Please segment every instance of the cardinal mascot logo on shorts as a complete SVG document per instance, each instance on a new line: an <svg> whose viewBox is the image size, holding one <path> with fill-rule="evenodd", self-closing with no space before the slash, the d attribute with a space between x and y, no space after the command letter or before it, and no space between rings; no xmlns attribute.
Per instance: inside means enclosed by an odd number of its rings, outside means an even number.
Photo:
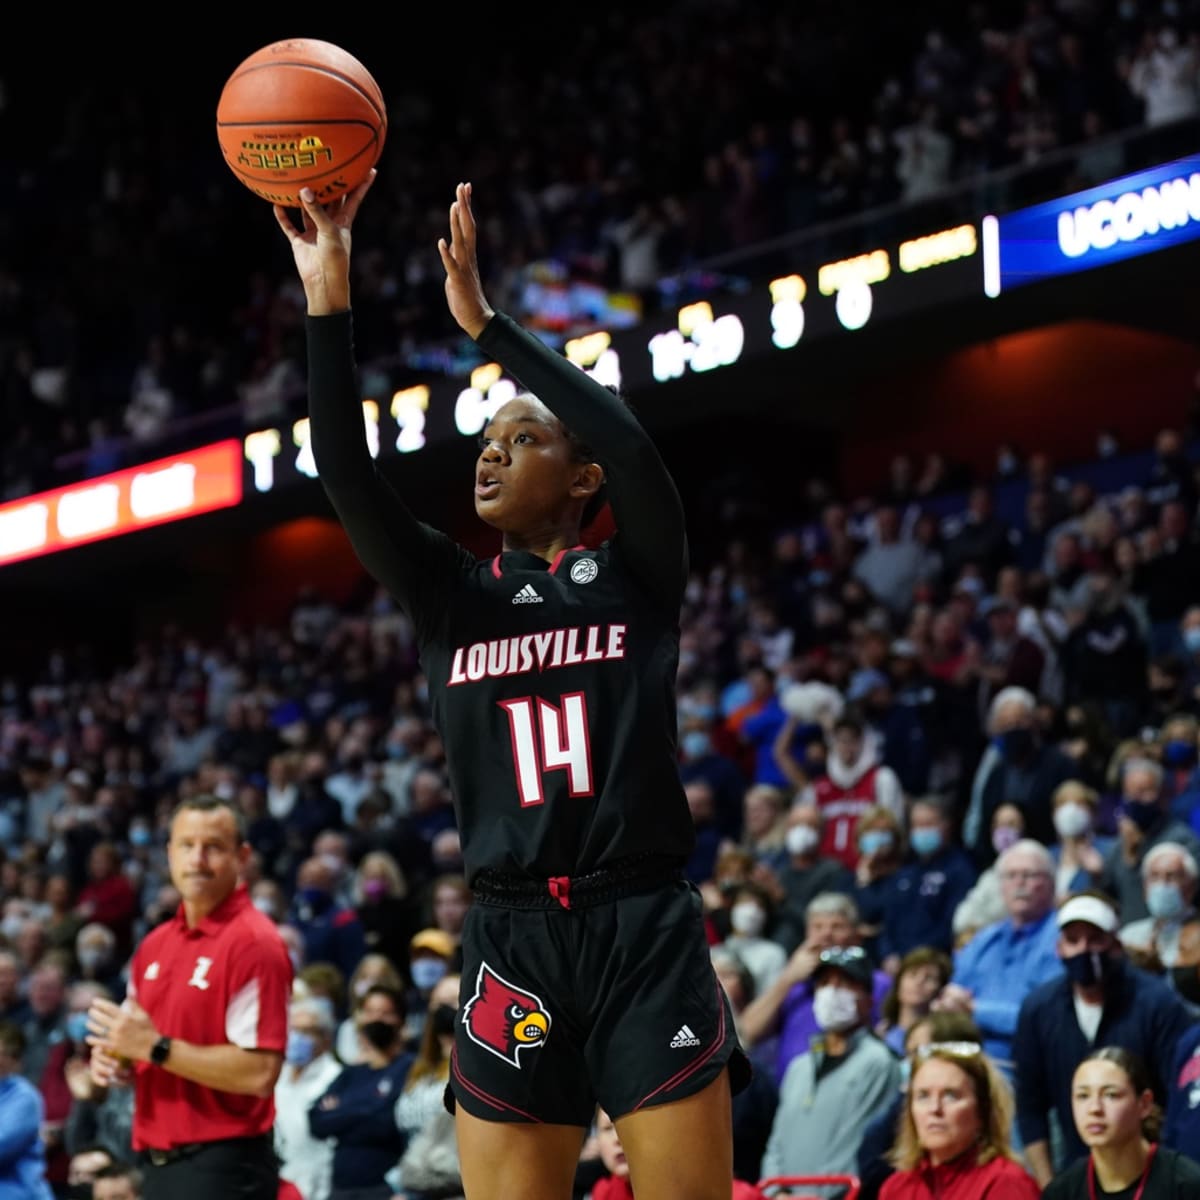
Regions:
<svg viewBox="0 0 1200 1200"><path fill-rule="evenodd" d="M475 993L463 1008L463 1023L471 1039L513 1066L520 1067L519 1056L520 1051L537 1048L547 1039L551 1019L539 998L510 984L484 963L479 969Z"/></svg>

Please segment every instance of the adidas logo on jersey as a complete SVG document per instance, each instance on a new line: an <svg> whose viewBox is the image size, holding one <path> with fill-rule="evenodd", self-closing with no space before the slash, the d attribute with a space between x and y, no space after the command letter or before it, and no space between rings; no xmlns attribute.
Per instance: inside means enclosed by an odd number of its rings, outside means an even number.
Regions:
<svg viewBox="0 0 1200 1200"><path fill-rule="evenodd" d="M543 599L534 589L531 584L527 584L517 593L512 597L512 604L542 603Z"/></svg>
<svg viewBox="0 0 1200 1200"><path fill-rule="evenodd" d="M674 1036L671 1041L669 1048L680 1048L697 1047L701 1045L700 1040L693 1032L687 1024L684 1024Z"/></svg>

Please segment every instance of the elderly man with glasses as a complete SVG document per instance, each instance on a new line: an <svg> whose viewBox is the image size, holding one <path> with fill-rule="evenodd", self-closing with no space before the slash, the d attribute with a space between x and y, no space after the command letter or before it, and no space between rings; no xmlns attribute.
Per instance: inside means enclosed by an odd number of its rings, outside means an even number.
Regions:
<svg viewBox="0 0 1200 1200"><path fill-rule="evenodd" d="M1048 850L1036 840L1018 840L998 858L996 871L1007 917L980 930L954 954L954 975L933 1003L934 1011L959 1011L971 1017L982 1032L985 1051L1011 1079L1012 1041L1022 1000L1035 986L1060 974L1063 968L1057 953L1058 929L1053 917L1055 864Z"/></svg>
<svg viewBox="0 0 1200 1200"><path fill-rule="evenodd" d="M870 1120L893 1100L900 1082L900 1064L889 1048L871 1033L869 1026L874 975L870 959L859 946L844 946L822 950L812 975L815 1015L821 1031L807 1052L792 1060L784 1076L777 1109L762 1166L763 1176L855 1174L858 1145Z"/></svg>

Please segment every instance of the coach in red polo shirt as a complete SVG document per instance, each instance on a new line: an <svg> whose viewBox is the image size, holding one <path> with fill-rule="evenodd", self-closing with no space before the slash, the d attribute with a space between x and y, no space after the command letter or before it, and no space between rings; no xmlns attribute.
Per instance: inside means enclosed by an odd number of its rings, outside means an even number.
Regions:
<svg viewBox="0 0 1200 1200"><path fill-rule="evenodd" d="M120 1006L98 999L89 1010L92 1076L101 1087L131 1079L135 1088L133 1144L144 1162L144 1200L195 1200L237 1196L252 1200L275 1200L279 1182L273 1146L274 1090L286 1046L292 967L277 927L252 905L239 873L251 853L242 816L232 804L210 796L184 800L173 813L168 853L171 879L183 899L176 915L148 934L132 956L126 1001Z"/></svg>

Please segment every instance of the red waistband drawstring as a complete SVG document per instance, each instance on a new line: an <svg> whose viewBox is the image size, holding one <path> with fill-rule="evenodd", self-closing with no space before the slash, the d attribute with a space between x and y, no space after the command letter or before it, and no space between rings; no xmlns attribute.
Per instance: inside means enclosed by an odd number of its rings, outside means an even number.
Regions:
<svg viewBox="0 0 1200 1200"><path fill-rule="evenodd" d="M548 888L550 895L556 899L564 909L570 909L571 905L570 896L571 879L567 875L548 878Z"/></svg>

